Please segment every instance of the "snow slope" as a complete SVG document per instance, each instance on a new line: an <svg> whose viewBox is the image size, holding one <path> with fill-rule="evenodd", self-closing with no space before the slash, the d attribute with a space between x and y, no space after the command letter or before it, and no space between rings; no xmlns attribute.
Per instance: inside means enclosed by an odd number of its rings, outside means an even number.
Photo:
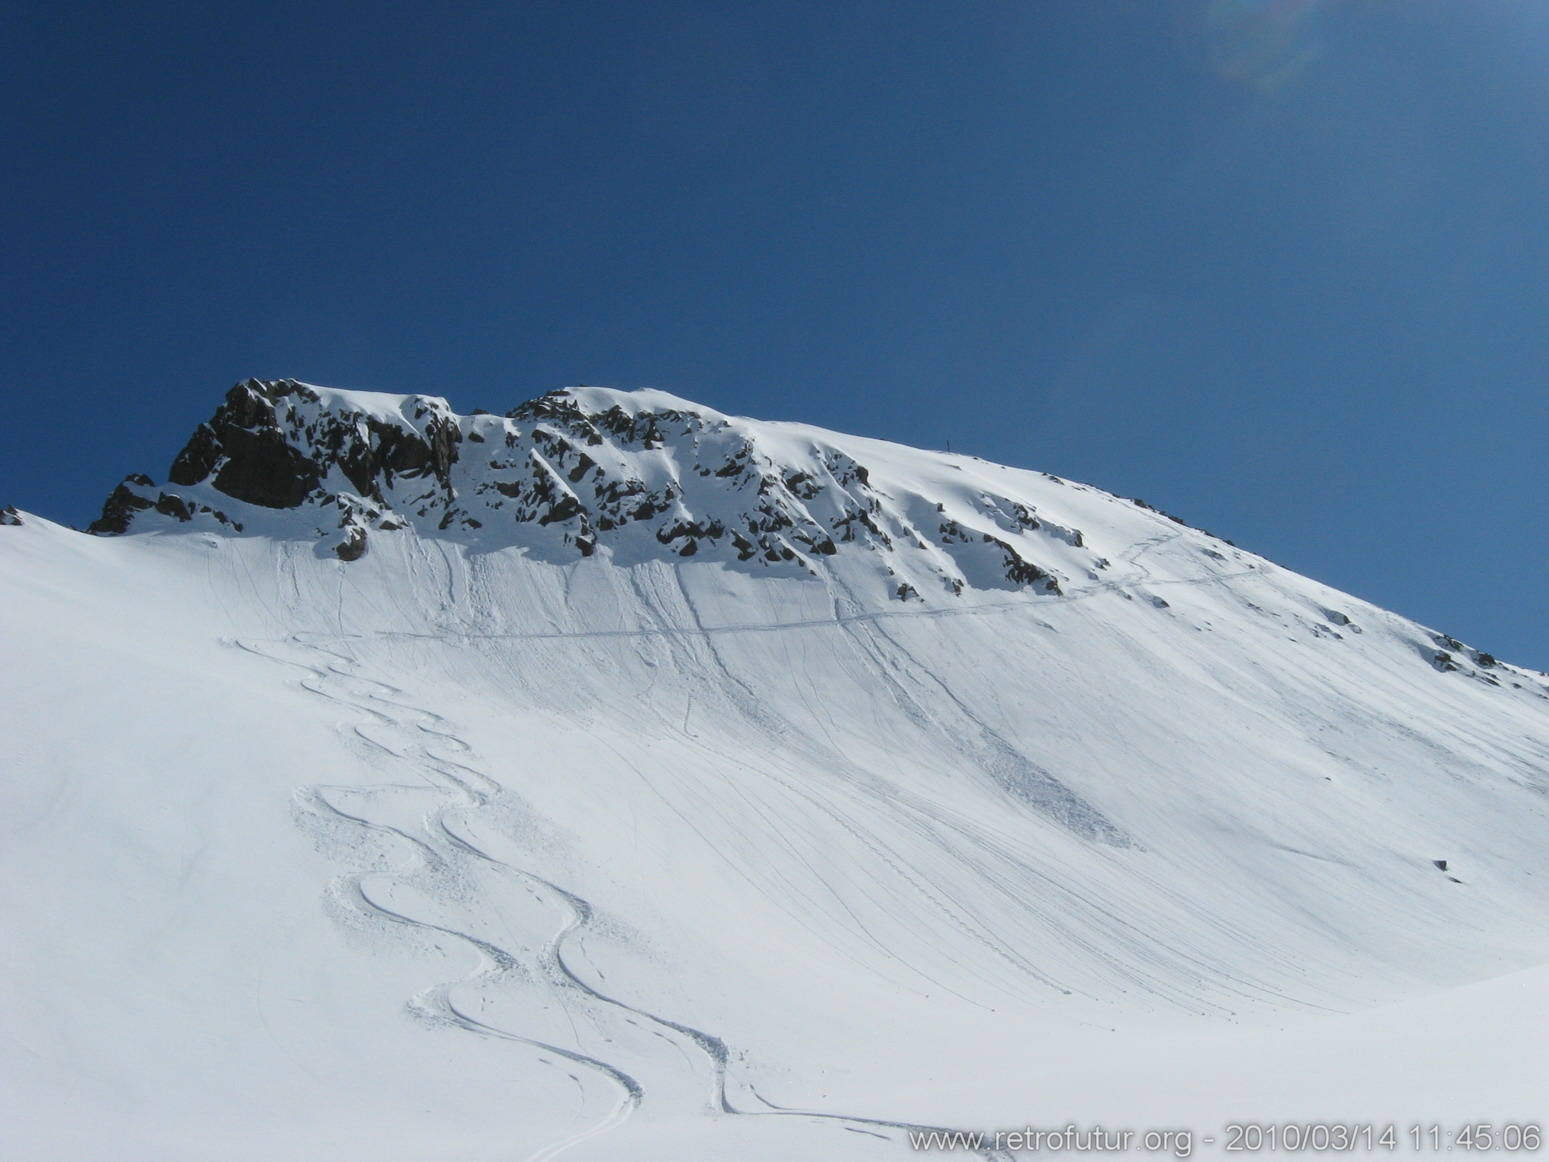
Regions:
<svg viewBox="0 0 1549 1162"><path fill-rule="evenodd" d="M662 393L570 388L501 416L457 416L444 401L251 382L237 386L159 486L131 477L89 538L27 515L0 530L1 727L9 755L0 802L0 1156L33 1159L873 1159L908 1155L909 1126L988 1130L1077 1123L1214 1132L1231 1119L1543 1123L1549 951L1549 681L1294 574L1136 503L1040 474L808 428L722 416Z"/></svg>

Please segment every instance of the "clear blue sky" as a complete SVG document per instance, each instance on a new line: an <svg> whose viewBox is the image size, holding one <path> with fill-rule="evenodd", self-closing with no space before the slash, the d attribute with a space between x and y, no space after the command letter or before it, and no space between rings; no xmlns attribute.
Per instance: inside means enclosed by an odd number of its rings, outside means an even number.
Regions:
<svg viewBox="0 0 1549 1162"><path fill-rule="evenodd" d="M445 394L459 410L498 409L571 382L660 387L734 413L807 422L1052 471L1145 499L1298 570L1436 626L1506 659L1549 668L1546 422L1549 405L1549 6L1538 0L573 0L448 4L0 3L4 420L0 427L0 502L82 524L124 473L162 474L185 438L238 378L291 376L330 385Z"/></svg>

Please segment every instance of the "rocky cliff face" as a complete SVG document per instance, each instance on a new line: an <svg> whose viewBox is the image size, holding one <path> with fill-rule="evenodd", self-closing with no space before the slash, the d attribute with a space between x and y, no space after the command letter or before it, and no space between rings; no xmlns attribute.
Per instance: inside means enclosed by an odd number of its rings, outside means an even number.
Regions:
<svg viewBox="0 0 1549 1162"><path fill-rule="evenodd" d="M90 531L105 535L188 526L320 536L342 560L362 558L375 536L407 532L521 546L548 555L589 557L602 548L624 560L650 556L705 557L742 569L816 570L841 551L871 552L896 599L919 599L923 589L959 594L968 586L1059 593L1062 573L1106 567L1078 530L1048 519L1027 497L986 493L925 495L911 477L883 480L840 440L875 451L897 478L896 456L923 458L940 475L964 459L838 436L812 428L731 418L660 392L573 388L554 392L501 414L456 415L442 398L335 391L285 380L238 383L173 462L164 487L136 474L115 488Z"/></svg>
<svg viewBox="0 0 1549 1162"><path fill-rule="evenodd" d="M398 476L435 478L450 494L449 470L461 437L445 401L416 398L409 413L388 421L357 408L328 406L318 391L292 380L265 382L250 379L233 387L210 420L199 426L168 471L168 485L196 495L213 494L257 508L279 510L338 503L342 492L326 483L336 470L358 494L386 505L383 489L393 490ZM241 532L242 524L200 500L186 500L178 491L159 489L144 475L134 474L117 487L88 531L109 534L128 532L142 514L154 512L177 521L188 521L201 514Z"/></svg>

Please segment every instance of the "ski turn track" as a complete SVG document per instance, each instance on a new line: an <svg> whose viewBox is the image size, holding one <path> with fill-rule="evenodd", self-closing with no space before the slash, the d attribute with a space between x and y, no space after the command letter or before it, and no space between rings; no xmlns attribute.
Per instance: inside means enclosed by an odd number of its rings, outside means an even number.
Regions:
<svg viewBox="0 0 1549 1162"><path fill-rule="evenodd" d="M325 889L325 905L345 927L407 931L443 952L446 942L460 943L479 956L472 974L432 985L410 998L404 1007L415 1020L510 1043L571 1078L580 1092L580 1115L592 1119L583 1129L529 1153L524 1162L549 1162L583 1143L621 1127L644 1105L699 1116L794 1118L892 1142L918 1132L960 1133L951 1128L775 1106L745 1084L746 1093L765 1108L742 1108L727 1093L731 1053L723 1039L607 995L578 973L566 959L567 944L597 921L592 904L531 868L494 855L475 835L480 816L510 814L518 799L475 764L472 749L439 713L406 701L404 690L364 675L346 636L296 634L283 639L236 641L247 652L303 672L299 685L355 717L341 728L349 744L422 781L357 785L303 785L292 796L297 820L331 856L367 866L341 873ZM525 896L496 940L479 913L495 894ZM985 1148L974 1152L987 1162L1008 1160L1003 1152ZM533 1029L538 1012L549 1014L547 1026ZM685 1110L684 1093L699 1094ZM588 1112L606 1102L604 1115Z"/></svg>

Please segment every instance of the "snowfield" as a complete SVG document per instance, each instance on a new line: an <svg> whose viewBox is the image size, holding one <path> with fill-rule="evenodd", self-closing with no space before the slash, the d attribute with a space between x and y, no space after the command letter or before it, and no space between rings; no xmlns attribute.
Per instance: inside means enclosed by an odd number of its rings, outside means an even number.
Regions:
<svg viewBox="0 0 1549 1162"><path fill-rule="evenodd" d="M1223 1152L1230 1122L1396 1126L1395 1155L1445 1153L1464 1124L1545 1125L1549 1095L1549 681L1102 491L1035 473L806 428L725 417L667 395L574 388L507 416L457 416L440 400L242 385L167 491L127 484L122 536L85 536L27 514L0 530L0 738L0 1157L36 1162L302 1162L885 1159L911 1157L910 1130L1133 1129L1189 1131L1192 1154ZM298 473L300 501L276 507L274 464Z"/></svg>

